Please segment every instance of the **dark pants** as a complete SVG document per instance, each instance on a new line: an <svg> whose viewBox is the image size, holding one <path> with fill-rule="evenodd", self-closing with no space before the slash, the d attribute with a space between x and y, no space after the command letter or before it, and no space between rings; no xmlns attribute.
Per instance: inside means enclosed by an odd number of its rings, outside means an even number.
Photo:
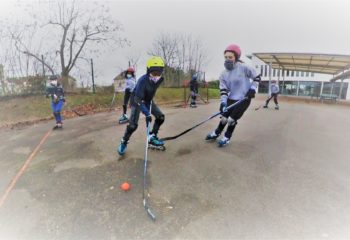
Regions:
<svg viewBox="0 0 350 240"><path fill-rule="evenodd" d="M251 101L252 100L248 99L236 106L232 108L227 112L222 114L221 120L215 132L218 136L222 132L226 125L227 123L228 125L227 129L225 133L225 137L230 138L231 138L233 132L237 124L238 120L242 117L244 113L250 105ZM227 105L229 106L238 101L234 100L228 99Z"/></svg>
<svg viewBox="0 0 350 240"><path fill-rule="evenodd" d="M191 91L191 104L194 105L196 104L196 100L197 94L195 91Z"/></svg>
<svg viewBox="0 0 350 240"><path fill-rule="evenodd" d="M140 107L136 104L132 104L131 110L131 114L129 119L129 123L127 126L123 139L126 141L128 141L134 131L137 130L140 113L141 112ZM151 130L151 134L157 135L160 127L164 121L165 117L163 113L161 111L156 104L153 103L152 106L151 113L155 118L152 131Z"/></svg>
<svg viewBox="0 0 350 240"><path fill-rule="evenodd" d="M277 98L278 94L277 93L273 93L272 92L271 97L269 97L266 101L266 106L268 106L269 102L272 98L274 98L274 102L277 106L278 104Z"/></svg>
<svg viewBox="0 0 350 240"><path fill-rule="evenodd" d="M130 89L125 89L124 98L123 108L123 112L125 115L127 111L127 107L131 94L131 93Z"/></svg>

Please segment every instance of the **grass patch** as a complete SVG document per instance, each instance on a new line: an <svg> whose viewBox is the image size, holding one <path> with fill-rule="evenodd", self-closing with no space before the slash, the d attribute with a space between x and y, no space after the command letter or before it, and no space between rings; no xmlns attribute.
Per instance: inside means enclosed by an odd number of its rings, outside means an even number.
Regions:
<svg viewBox="0 0 350 240"><path fill-rule="evenodd" d="M51 110L51 100L39 95L37 96L31 96L12 98L0 101L0 126L24 121L28 121L50 117L52 115ZM110 107L113 97L113 93L102 93L95 94L87 93L85 94L67 94L66 99L67 101L64 110L68 110L76 108L76 107L88 104L95 104L97 107L106 108ZM155 100L158 104L180 101L184 100L184 88L160 88L157 92ZM210 98L219 98L219 89L209 89L209 94ZM116 105L121 106L123 102L124 93L119 93L116 98ZM207 89L200 89L199 93L203 99L207 98ZM189 94L189 89L186 89L186 100Z"/></svg>

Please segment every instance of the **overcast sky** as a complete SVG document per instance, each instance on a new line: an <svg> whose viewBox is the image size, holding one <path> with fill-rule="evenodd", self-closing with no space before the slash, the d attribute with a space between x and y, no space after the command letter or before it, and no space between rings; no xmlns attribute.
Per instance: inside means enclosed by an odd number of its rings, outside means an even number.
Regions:
<svg viewBox="0 0 350 240"><path fill-rule="evenodd" d="M184 1L176 0L141 1L131 0L116 0L107 2L113 16L121 22L125 30L124 34L131 42L131 47L120 49L114 57L107 54L101 57L95 63L98 74L97 81L105 83L111 83L111 79L117 74L120 68L128 67L126 56L141 54L138 76L143 74L147 53L151 46L154 38L160 31L183 33L189 33L196 37L200 37L207 49L209 60L205 68L207 79L216 79L223 68L223 50L229 43L235 43L241 46L243 56L255 52L297 52L339 54L350 54L350 18L349 13L350 1L331 0L327 1L306 0L298 1L285 0L267 1L249 0L241 1L233 0L227 1L213 0L209 1L189 0ZM9 15L18 16L22 14L12 6L18 0L0 0L0 17Z"/></svg>

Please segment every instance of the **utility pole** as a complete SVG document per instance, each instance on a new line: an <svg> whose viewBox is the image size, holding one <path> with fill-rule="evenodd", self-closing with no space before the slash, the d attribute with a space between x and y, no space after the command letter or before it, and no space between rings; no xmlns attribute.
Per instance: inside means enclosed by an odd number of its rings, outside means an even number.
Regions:
<svg viewBox="0 0 350 240"><path fill-rule="evenodd" d="M43 76L42 83L43 86L42 86L44 90L46 86L45 69L44 62L44 57L45 56L41 55L42 63L42 69L43 73L42 71Z"/></svg>
<svg viewBox="0 0 350 240"><path fill-rule="evenodd" d="M45 70L44 61L44 57L45 56L41 55L42 61L42 65L43 77L45 77Z"/></svg>
<svg viewBox="0 0 350 240"><path fill-rule="evenodd" d="M91 57L91 68L92 80L93 90L93 94L95 94L95 88L94 75L93 60Z"/></svg>

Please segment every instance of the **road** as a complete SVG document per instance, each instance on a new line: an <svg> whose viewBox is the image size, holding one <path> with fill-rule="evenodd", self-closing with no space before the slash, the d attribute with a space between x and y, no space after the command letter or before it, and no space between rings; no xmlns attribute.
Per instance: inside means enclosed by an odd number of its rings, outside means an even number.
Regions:
<svg viewBox="0 0 350 240"><path fill-rule="evenodd" d="M205 135L216 127L219 119L214 119L177 139L166 143L167 152L149 151L149 183L150 205L158 217L154 223L148 218L142 204L142 181L145 132L144 119L140 118L140 126L131 139L125 157L117 157L116 150L126 125L117 125L118 112L103 113L66 120L62 131L49 132L53 122L42 123L12 130L4 129L0 131L0 198L8 190L8 195L0 209L0 239L24 239L28 240L53 239L220 239L350 239L350 150L349 146L350 132L350 108L336 105L281 102L281 110L267 109L253 110L263 101L254 99L251 106L239 122L230 145L219 149L215 143L204 142ZM218 102L213 100L209 105L201 105L195 109L185 108L161 107L166 115L166 121L160 132L161 137L174 135L205 119L218 110ZM45 135L49 134L11 189L8 186ZM131 191L123 192L119 186L126 181L131 184Z"/></svg>

